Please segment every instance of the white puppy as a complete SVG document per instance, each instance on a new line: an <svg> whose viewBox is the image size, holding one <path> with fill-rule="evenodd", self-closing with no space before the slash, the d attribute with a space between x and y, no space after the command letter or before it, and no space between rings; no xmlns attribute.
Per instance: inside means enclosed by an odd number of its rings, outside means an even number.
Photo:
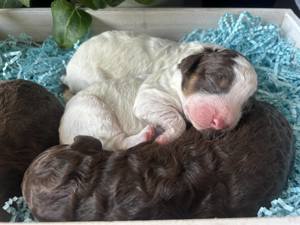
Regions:
<svg viewBox="0 0 300 225"><path fill-rule="evenodd" d="M237 52L216 46L193 43L179 43L158 38L135 34L131 32L113 31L103 33L89 40L81 45L69 63L67 69L67 74L62 80L74 93L89 87L68 102L60 127L60 143L70 144L76 135L90 135L100 139L106 149L126 149L140 143L153 139L155 135L153 126L158 126L165 131L156 138L157 143L163 144L171 142L185 131L186 124L185 119L189 120L197 130L216 129L229 129L235 126L241 117L243 106L253 94L257 87L257 76L255 71L247 60Z"/></svg>

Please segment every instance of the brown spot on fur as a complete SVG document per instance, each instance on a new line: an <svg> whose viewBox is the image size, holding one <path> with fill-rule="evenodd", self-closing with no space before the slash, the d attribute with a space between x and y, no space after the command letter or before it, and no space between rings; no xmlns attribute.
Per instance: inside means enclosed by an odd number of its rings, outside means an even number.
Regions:
<svg viewBox="0 0 300 225"><path fill-rule="evenodd" d="M198 74L193 74L191 75L190 75L189 79L185 79L185 84L183 86L183 93L187 96L193 94L195 91L195 86L196 88L198 81L199 83L199 79L197 75Z"/></svg>
<svg viewBox="0 0 300 225"><path fill-rule="evenodd" d="M215 94L227 93L230 89L233 82L235 78L235 74L233 68L235 63L234 58L240 56L239 53L232 50L226 49L224 50L207 48L202 52L195 55L191 55L183 59L179 66L183 77L182 84L182 89L184 94L188 95L192 94L196 92L205 92Z"/></svg>

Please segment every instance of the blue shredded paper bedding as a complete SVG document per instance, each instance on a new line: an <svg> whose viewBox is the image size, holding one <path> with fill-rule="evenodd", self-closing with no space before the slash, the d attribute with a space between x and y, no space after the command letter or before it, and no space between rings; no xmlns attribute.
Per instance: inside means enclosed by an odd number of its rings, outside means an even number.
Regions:
<svg viewBox="0 0 300 225"><path fill-rule="evenodd" d="M65 66L70 59L78 45L77 43L73 49L65 50L58 47L55 41L51 37L47 39L41 44L33 42L31 37L25 34L22 34L18 37L9 36L6 40L0 42L0 80L4 80L23 79L35 82L47 88L52 93L62 100L62 94L63 88L60 79L61 75L65 73Z"/></svg>
<svg viewBox="0 0 300 225"><path fill-rule="evenodd" d="M238 51L245 55L251 62L254 66L257 72L259 80L259 88L256 94L257 98L268 102L277 107L285 116L292 126L294 131L296 152L295 165L289 178L288 186L278 199L272 200L270 208L261 207L257 214L260 217L279 216L300 215L300 50L294 47L293 43L281 36L279 26L264 23L260 18L245 12L238 15L226 14L220 18L217 28L204 30L202 29L195 30L183 37L180 41L187 42L195 41L218 44ZM72 50L63 50L58 47L51 37L50 37L41 44L33 43L30 37L24 35L17 38L10 37L6 40L0 42L0 79L24 79L33 81L42 85L61 99L62 93L62 84L59 77L64 74L66 64L78 46L78 43ZM19 198L15 197L6 202L3 208L12 215L11 221L24 221L28 222L33 221L32 217L24 202L22 197Z"/></svg>

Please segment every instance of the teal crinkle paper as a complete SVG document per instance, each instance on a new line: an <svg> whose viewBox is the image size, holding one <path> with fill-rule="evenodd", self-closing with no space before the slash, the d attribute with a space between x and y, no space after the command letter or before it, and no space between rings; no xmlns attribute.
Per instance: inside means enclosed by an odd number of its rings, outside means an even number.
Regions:
<svg viewBox="0 0 300 225"><path fill-rule="evenodd" d="M4 204L3 209L12 215L11 220L11 222L33 222L35 221L26 203L23 198L24 197L15 197L11 198Z"/></svg>
<svg viewBox="0 0 300 225"><path fill-rule="evenodd" d="M226 14L220 18L217 28L204 30L200 29L195 30L183 37L181 41L186 42L198 41L198 42L219 44L227 48L235 49L245 55L251 62L254 66L257 72L259 81L259 88L257 94L257 98L269 102L275 106L283 113L290 123L294 130L296 154L295 162L295 166L289 178L288 186L278 199L272 200L270 209L262 207L258 212L258 217L300 215L300 103L300 50L295 48L293 44L281 36L279 27L271 24L265 24L259 17L255 17L246 12L238 15ZM26 56L28 46L21 44L21 50L17 47L18 43L12 37L10 40L12 48L4 42L0 44L1 55L0 62L0 66L1 70L0 79L14 79L24 74L32 80L41 84L57 95L61 95L61 88L60 77L64 72L64 67L74 50L68 51L59 50L51 38L46 40L43 45L36 47L35 54L29 53L28 57L24 57L24 52ZM8 201L4 207L4 209L12 214L12 221L31 221L33 220L29 211L21 198L13 198ZM43 64L32 72L28 66L37 60L39 54L44 55L48 55L51 60L45 64L47 69L42 70ZM3 56L2 45L6 45L7 53L9 58ZM38 49L43 52L42 46L50 44L51 47L47 47L45 53L40 53ZM55 75L50 75L47 68L51 68ZM9 65L3 70L3 65L9 61ZM13 71L14 77L7 72L8 71ZM19 56L18 50L22 52L23 56ZM32 75L25 74L25 71ZM6 76L2 75L6 71Z"/></svg>
<svg viewBox="0 0 300 225"><path fill-rule="evenodd" d="M60 49L52 37L50 37L40 44L32 41L31 37L24 34L22 34L18 37L9 36L6 40L0 42L0 80L6 80L21 79L33 81L47 88L51 92L61 99L63 90L61 81L60 80L61 75L64 73L66 64L74 52L77 46L69 50Z"/></svg>

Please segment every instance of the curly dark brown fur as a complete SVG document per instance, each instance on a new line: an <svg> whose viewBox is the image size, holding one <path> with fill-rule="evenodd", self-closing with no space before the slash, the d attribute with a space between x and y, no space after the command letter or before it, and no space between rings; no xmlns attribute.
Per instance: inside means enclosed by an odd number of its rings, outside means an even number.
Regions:
<svg viewBox="0 0 300 225"><path fill-rule="evenodd" d="M0 168L0 220L7 220L10 216L2 209L3 203L9 199L7 198L21 195L21 185L23 174L34 158L44 150L59 143L58 134L58 130L59 122L63 112L63 107L55 97L44 88L31 82L23 80L15 80L13 81L4 81L0 82Z"/></svg>
<svg viewBox="0 0 300 225"><path fill-rule="evenodd" d="M239 124L234 130L209 136L214 138L205 138L192 127L176 141L168 145L160 146L154 143L148 143L140 145L126 151L110 152L102 150L101 143L96 139L85 136L77 136L72 146L62 145L53 147L43 153L31 164L24 177L22 188L24 196L35 217L40 221L105 220L175 219L184 218L236 217L255 216L260 206L267 206L271 200L277 197L285 186L294 155L294 151L292 147L292 132L288 123L281 114L268 104L255 101L253 108L242 119Z"/></svg>

